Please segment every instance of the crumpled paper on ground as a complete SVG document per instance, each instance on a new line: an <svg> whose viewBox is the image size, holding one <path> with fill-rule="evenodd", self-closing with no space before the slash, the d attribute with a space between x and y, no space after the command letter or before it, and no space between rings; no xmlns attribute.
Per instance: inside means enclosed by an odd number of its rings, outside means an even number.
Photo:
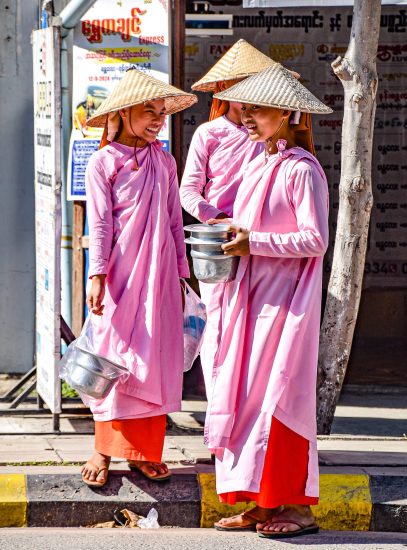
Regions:
<svg viewBox="0 0 407 550"><path fill-rule="evenodd" d="M115 510L114 515L115 520L113 521L103 522L88 526L94 528L136 528L140 529L153 528L159 528L160 526L158 522L158 513L153 507L146 517L139 515L132 511L124 508L122 511Z"/></svg>

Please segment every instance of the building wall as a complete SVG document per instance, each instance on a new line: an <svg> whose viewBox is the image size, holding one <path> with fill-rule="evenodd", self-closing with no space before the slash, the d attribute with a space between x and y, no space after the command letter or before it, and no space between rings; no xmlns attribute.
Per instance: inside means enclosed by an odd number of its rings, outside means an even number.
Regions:
<svg viewBox="0 0 407 550"><path fill-rule="evenodd" d="M0 35L1 39L0 62L0 259L0 373L13 373L24 372L32 368L34 349L34 325L35 311L34 307L35 287L34 183L33 103L31 31L38 26L38 0L0 0Z"/></svg>
<svg viewBox="0 0 407 550"><path fill-rule="evenodd" d="M364 288L346 382L352 384L407 385L406 365L407 349L407 222L407 164L404 157L407 146L407 129L405 92L407 73L404 69L407 58L402 52L407 27L399 6L383 6L377 65L380 80L377 100L376 123L372 165L374 204L371 222ZM299 72L305 85L335 110L330 116L312 117L317 156L326 172L330 189L330 247L325 259L325 289L328 283L336 231L336 219L339 203L339 185L341 164L341 128L344 104L342 83L332 73L331 62L346 51L350 33L352 8L326 7L244 9L236 3L218 0L212 4L212 10L233 15L233 36L187 36L185 58L185 89L189 90L192 83L199 79L238 39L243 38L274 59ZM187 154L193 133L199 124L207 120L211 102L211 95L198 92L199 102L184 113L184 160Z"/></svg>

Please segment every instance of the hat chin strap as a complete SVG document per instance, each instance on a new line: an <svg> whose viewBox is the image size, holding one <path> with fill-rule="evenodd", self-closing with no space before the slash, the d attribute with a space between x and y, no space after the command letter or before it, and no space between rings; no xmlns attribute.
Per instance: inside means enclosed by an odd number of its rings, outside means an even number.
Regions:
<svg viewBox="0 0 407 550"><path fill-rule="evenodd" d="M295 112L292 119L283 119L277 131L266 141L271 145L270 149L276 147L277 139L285 139L290 145L290 143L302 148L309 152L315 156L315 151L312 132L311 117L310 113L302 113ZM287 120L287 124L283 129L283 125ZM271 154L270 150L265 153L267 154Z"/></svg>
<svg viewBox="0 0 407 550"><path fill-rule="evenodd" d="M131 120L131 109L130 107L129 114L130 114L129 118L129 122L130 128L135 139L134 149L135 167L131 170L138 171L139 169L139 165L137 157L137 142L142 139L136 134L133 128Z"/></svg>

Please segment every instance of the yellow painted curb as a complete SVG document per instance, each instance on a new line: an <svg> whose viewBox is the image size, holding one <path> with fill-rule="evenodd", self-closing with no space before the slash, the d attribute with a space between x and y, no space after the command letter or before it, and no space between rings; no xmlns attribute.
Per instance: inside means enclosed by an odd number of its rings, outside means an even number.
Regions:
<svg viewBox="0 0 407 550"><path fill-rule="evenodd" d="M27 508L26 485L26 478L24 474L0 474L0 527L22 527L27 525Z"/></svg>
<svg viewBox="0 0 407 550"><path fill-rule="evenodd" d="M365 475L337 474L324 474L320 476L320 501L318 505L311 507L316 518L318 525L323 529L337 530L368 531L370 526L372 510L372 500L369 487L369 477Z"/></svg>
<svg viewBox="0 0 407 550"><path fill-rule="evenodd" d="M353 475L321 474L320 479L320 503L312 508L318 524L322 529L341 530L369 530L372 508L372 501L369 488L369 477L364 475ZM226 517L238 514L249 508L254 504L240 503L232 506L220 503L216 493L215 480L215 474L214 473L198 474L201 494L201 527L213 527L213 523L217 521L222 517Z"/></svg>

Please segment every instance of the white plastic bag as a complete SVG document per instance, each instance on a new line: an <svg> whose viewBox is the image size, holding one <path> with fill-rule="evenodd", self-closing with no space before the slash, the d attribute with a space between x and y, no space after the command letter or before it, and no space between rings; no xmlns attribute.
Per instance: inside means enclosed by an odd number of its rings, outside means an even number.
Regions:
<svg viewBox="0 0 407 550"><path fill-rule="evenodd" d="M73 388L79 393L85 404L89 404L89 397L98 398L103 397L97 392L110 391L111 386L119 381L124 382L130 374L124 364L118 364L116 360L105 357L98 354L94 344L92 319L94 315L90 312L84 323L80 336L69 345L64 355L58 364L59 372L59 377L63 379ZM111 384L102 382L105 380L110 380ZM106 386L105 390L102 388Z"/></svg>
<svg viewBox="0 0 407 550"><path fill-rule="evenodd" d="M155 508L152 508L149 512L146 518L141 518L143 519L138 520L137 525L139 527L142 529L151 529L160 528L160 526L158 522L158 513Z"/></svg>
<svg viewBox="0 0 407 550"><path fill-rule="evenodd" d="M185 286L184 293L185 297L184 316L184 372L189 371L200 351L202 345L206 324L207 317L205 306L199 297L184 280Z"/></svg>

